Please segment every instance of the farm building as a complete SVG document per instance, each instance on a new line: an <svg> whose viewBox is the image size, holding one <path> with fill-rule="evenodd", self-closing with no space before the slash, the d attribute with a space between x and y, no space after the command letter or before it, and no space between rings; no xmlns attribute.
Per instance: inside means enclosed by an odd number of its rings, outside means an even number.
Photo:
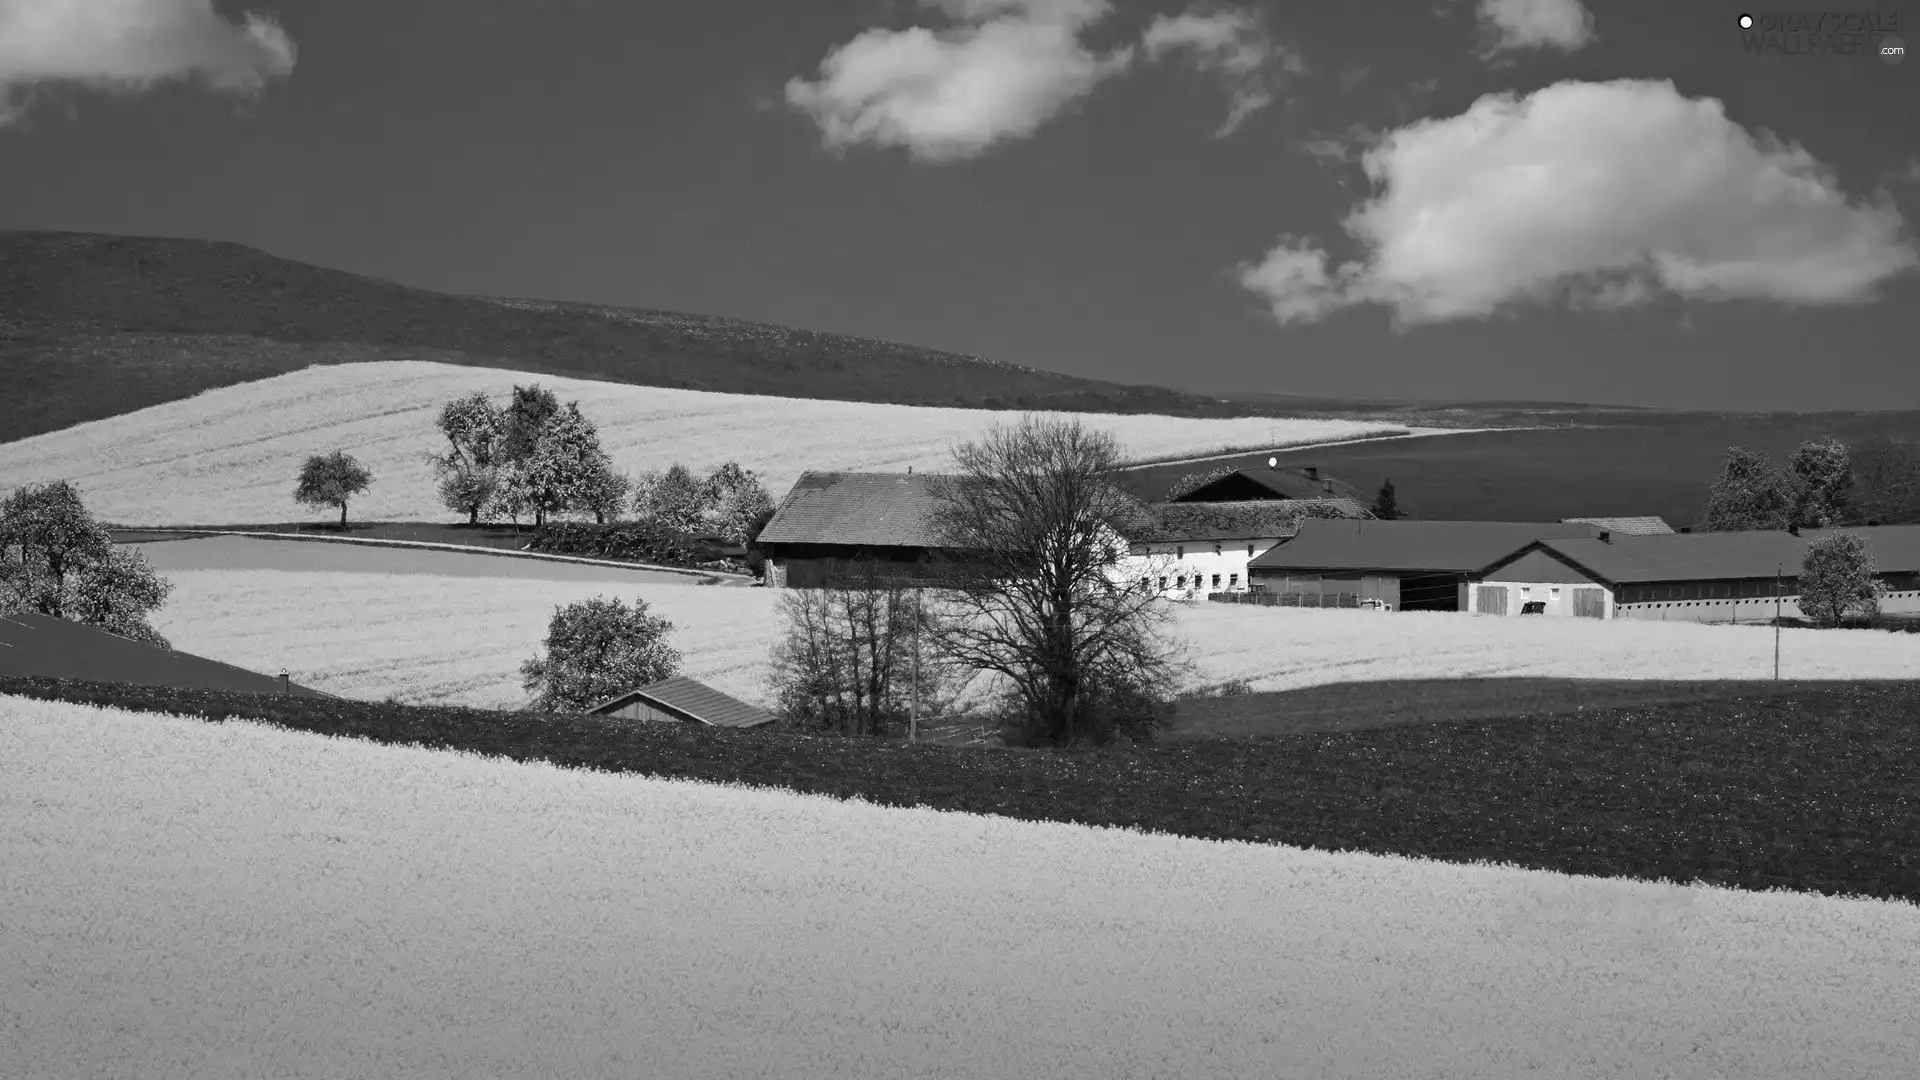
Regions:
<svg viewBox="0 0 1920 1080"><path fill-rule="evenodd" d="M1630 517L1590 517L1561 519L1563 524L1590 524L1615 534L1632 535L1663 535L1672 534L1676 531L1660 516L1634 516Z"/></svg>
<svg viewBox="0 0 1920 1080"><path fill-rule="evenodd" d="M1462 610L1469 602L1469 581L1501 557L1540 537L1596 537L1602 529L1585 524L1459 521L1304 520L1296 535L1249 562L1255 591L1272 593L1280 603L1310 606L1383 606L1391 610Z"/></svg>
<svg viewBox="0 0 1920 1080"><path fill-rule="evenodd" d="M770 587L816 588L844 573L858 560L876 560L884 572L911 580L925 577L927 555L937 547L929 527L938 485L952 478L936 474L807 471L797 480L757 538L768 559L766 583Z"/></svg>
<svg viewBox="0 0 1920 1080"><path fill-rule="evenodd" d="M1321 475L1317 467L1284 468L1272 463L1268 468L1232 470L1192 486L1168 492L1167 501L1203 503L1279 500L1318 500L1341 499L1351 503L1351 512L1342 516L1366 517L1364 508L1370 501L1364 494L1350 485Z"/></svg>
<svg viewBox="0 0 1920 1080"><path fill-rule="evenodd" d="M1192 502L1161 503L1148 507L1129 537L1135 568L1126 575L1133 578L1143 573L1153 578L1156 592L1177 595L1216 592L1240 592L1248 589L1250 562L1298 532L1303 517L1316 513L1342 517L1363 516L1350 500L1335 498L1319 500L1255 500L1212 503Z"/></svg>
<svg viewBox="0 0 1920 1080"><path fill-rule="evenodd" d="M1490 614L1521 614L1531 602L1539 614L1697 621L1766 621L1774 617L1777 572L1780 614L1799 618L1797 576L1809 542L1835 531L1865 536L1889 592L1882 599L1883 612L1920 612L1920 526L1903 525L1808 531L1796 535L1783 531L1762 531L1643 535L1604 533L1589 538L1541 538L1490 563L1470 586L1470 610Z"/></svg>
<svg viewBox="0 0 1920 1080"><path fill-rule="evenodd" d="M0 618L0 675L266 694L285 694L313 698L333 697L288 680L187 653L137 641L77 622L23 611Z"/></svg>
<svg viewBox="0 0 1920 1080"><path fill-rule="evenodd" d="M655 721L682 723L700 723L715 727L750 728L773 722L775 718L764 710L729 696L689 677L676 676L625 693L591 708L591 714Z"/></svg>

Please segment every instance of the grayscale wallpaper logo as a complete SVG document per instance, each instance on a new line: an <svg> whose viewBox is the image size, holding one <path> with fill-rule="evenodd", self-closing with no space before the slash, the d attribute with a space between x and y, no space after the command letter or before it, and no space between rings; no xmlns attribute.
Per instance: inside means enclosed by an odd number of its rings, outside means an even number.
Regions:
<svg viewBox="0 0 1920 1080"><path fill-rule="evenodd" d="M1906 52L1903 40L1897 35L1899 20L1898 12L1881 11L1793 11L1741 14L1737 20L1744 50L1752 55L1877 56L1888 65L1900 65Z"/></svg>

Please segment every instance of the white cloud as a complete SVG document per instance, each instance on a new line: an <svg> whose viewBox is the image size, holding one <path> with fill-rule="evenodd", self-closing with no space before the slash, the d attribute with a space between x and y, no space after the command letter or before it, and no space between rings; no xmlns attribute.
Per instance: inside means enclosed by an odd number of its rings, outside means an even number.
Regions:
<svg viewBox="0 0 1920 1080"><path fill-rule="evenodd" d="M295 63L295 45L273 21L250 13L237 22L221 17L210 0L0 0L0 123L17 119L24 113L26 96L38 86L65 83L123 92L143 90L163 81L196 78L217 91L256 94L268 81L289 75Z"/></svg>
<svg viewBox="0 0 1920 1080"><path fill-rule="evenodd" d="M1384 134L1361 158L1376 195L1347 215L1343 228L1363 248L1363 258L1334 268L1325 249L1287 236L1260 261L1240 267L1242 284L1268 301L1280 322L1309 321L1350 305L1374 303L1390 306L1399 325L1488 316L1508 305L1565 298L1582 306L1623 307L1666 294L1694 300L1763 299L1808 306L1870 301L1880 283L1920 266L1920 258L1898 210L1886 196L1851 200L1828 170L1803 149L1730 122L1719 100L1683 98L1670 82L1622 80L1604 83L1562 82L1524 97L1486 95L1460 116L1419 122Z"/></svg>
<svg viewBox="0 0 1920 1080"><path fill-rule="evenodd" d="M1549 48L1571 53L1595 40L1592 15L1579 0L1479 0L1478 16L1482 26L1489 32L1491 40L1487 50L1489 56L1502 52Z"/></svg>
<svg viewBox="0 0 1920 1080"><path fill-rule="evenodd" d="M1025 137L1131 61L1131 49L1100 55L1086 46L1081 35L1110 14L1109 0L922 0L922 6L943 12L955 25L945 29L868 30L826 54L816 80L793 79L786 85L786 100L817 123L829 148L863 145L905 147L917 160L947 161L978 156L1000 142Z"/></svg>
<svg viewBox="0 0 1920 1080"><path fill-rule="evenodd" d="M1230 114L1216 134L1221 137L1232 133L1248 116L1273 102L1273 93L1267 82L1268 72L1276 68L1297 75L1304 69L1297 55L1276 45L1255 15L1241 9L1221 9L1206 13L1189 12L1174 16L1158 16L1143 35L1142 44L1150 58L1158 61L1174 55L1184 55L1200 70L1216 74L1225 82L1231 95Z"/></svg>

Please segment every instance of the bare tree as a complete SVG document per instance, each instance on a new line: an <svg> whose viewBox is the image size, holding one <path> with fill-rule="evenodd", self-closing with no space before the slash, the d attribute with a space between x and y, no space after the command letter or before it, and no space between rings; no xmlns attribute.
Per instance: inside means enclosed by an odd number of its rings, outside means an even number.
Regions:
<svg viewBox="0 0 1920 1080"><path fill-rule="evenodd" d="M941 547L934 564L940 587L935 634L948 661L999 675L1010 689L1016 724L1034 741L1063 744L1085 740L1104 741L1116 732L1149 739L1185 671L1177 646L1162 633L1172 614L1146 582L1151 571L1129 555L1125 537L1139 526L1143 507L1113 483L1122 458L1113 436L1072 422L1028 417L954 450L955 474L939 487L931 525Z"/></svg>

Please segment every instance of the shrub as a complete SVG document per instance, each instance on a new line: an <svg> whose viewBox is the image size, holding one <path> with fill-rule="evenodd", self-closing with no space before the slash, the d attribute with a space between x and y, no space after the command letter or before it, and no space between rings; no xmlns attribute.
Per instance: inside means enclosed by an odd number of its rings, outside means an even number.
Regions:
<svg viewBox="0 0 1920 1080"><path fill-rule="evenodd" d="M648 563L685 568L734 571L740 570L743 564L725 558L719 549L688 534L654 521L642 521L601 524L551 521L536 529L527 549L545 553Z"/></svg>

